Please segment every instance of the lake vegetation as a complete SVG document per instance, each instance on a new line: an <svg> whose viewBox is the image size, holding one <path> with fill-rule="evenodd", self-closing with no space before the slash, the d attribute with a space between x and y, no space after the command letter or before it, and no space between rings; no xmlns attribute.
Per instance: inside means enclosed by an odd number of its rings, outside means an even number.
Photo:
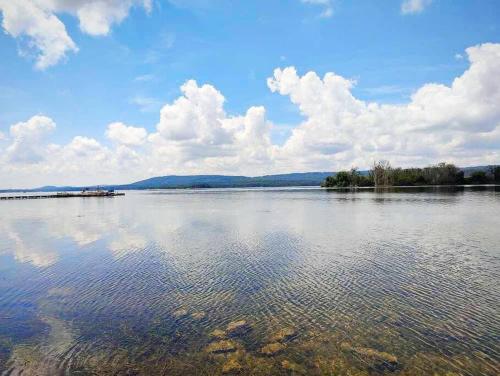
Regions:
<svg viewBox="0 0 500 376"><path fill-rule="evenodd" d="M482 170L472 171L469 176L465 176L464 171L453 164L445 163L441 163L423 168L403 168L399 167L395 168L387 161L379 161L374 164L370 171L363 173L359 172L356 167L348 171L340 171L332 176L328 176L322 184L323 187L335 187L339 188L358 187L377 187L400 186L449 185L488 184L500 184L500 166L489 166L486 171Z"/></svg>

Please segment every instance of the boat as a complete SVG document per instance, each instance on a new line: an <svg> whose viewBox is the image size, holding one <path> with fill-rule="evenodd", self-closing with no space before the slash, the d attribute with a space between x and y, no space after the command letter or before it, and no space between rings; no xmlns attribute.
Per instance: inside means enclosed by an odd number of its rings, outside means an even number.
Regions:
<svg viewBox="0 0 500 376"><path fill-rule="evenodd" d="M95 188L97 189L92 190L88 188L84 188L81 192L80 195L84 197L87 196L91 197L110 196L123 195L123 193L117 193L116 194L114 190L104 190L99 187Z"/></svg>

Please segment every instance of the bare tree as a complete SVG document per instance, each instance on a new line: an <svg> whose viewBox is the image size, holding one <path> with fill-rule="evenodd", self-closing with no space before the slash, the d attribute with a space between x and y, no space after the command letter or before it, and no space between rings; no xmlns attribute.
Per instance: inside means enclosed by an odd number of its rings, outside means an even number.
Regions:
<svg viewBox="0 0 500 376"><path fill-rule="evenodd" d="M372 173L375 186L388 186L392 185L392 168L389 162L384 160L380 160L382 161L375 162L373 168Z"/></svg>

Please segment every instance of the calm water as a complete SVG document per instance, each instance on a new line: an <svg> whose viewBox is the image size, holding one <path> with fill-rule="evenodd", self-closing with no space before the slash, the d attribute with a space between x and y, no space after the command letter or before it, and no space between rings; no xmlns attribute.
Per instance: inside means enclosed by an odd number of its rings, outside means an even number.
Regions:
<svg viewBox="0 0 500 376"><path fill-rule="evenodd" d="M475 190L470 188L453 191L434 190L387 192L334 192L315 189L128 192L125 197L105 198L33 200L0 202L0 373L35 375L78 374L208 375L237 372L245 374L406 375L499 375L500 367L500 189ZM245 319L238 329L231 331L227 324Z"/></svg>

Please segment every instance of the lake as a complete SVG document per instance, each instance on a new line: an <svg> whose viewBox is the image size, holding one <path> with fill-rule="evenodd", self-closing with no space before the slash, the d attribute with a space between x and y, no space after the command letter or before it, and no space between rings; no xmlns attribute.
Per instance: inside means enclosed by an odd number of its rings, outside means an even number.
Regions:
<svg viewBox="0 0 500 376"><path fill-rule="evenodd" d="M146 191L128 192L122 197L0 201L0 373L11 375L107 374L145 375L290 374L335 375L500 375L500 187L478 188L330 191L318 189L246 189Z"/></svg>

